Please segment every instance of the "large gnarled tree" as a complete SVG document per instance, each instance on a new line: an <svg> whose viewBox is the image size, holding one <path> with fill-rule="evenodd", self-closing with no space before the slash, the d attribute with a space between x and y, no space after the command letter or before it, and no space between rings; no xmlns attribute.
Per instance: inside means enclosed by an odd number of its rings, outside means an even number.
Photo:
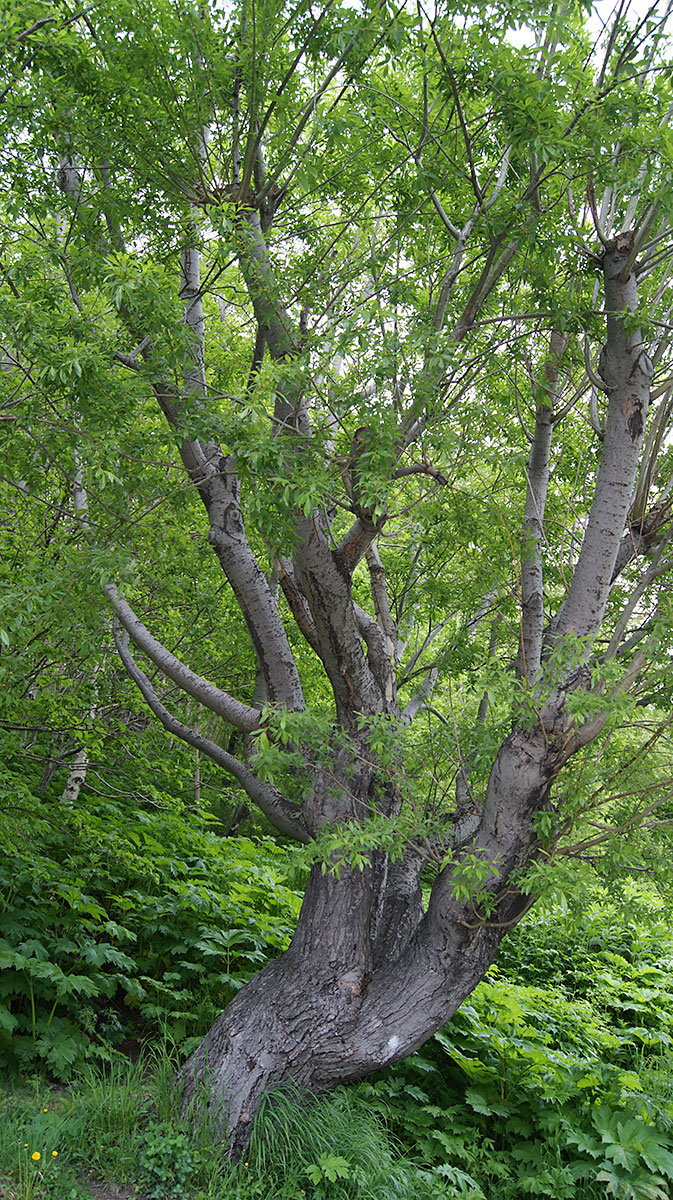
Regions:
<svg viewBox="0 0 673 1200"><path fill-rule="evenodd" d="M527 7L523 31L509 7L243 3L225 11L157 2L92 9L20 5L9 36L12 64L2 101L6 140L14 147L9 210L18 238L3 249L2 330L12 439L31 427L33 464L45 450L80 496L88 475L86 542L114 615L116 649L150 709L167 730L219 765L283 835L315 848L306 894L293 943L238 994L182 1070L185 1097L204 1078L236 1148L245 1147L262 1089L284 1079L317 1091L358 1078L413 1051L452 1015L492 963L499 942L532 903L536 870L563 853L582 806L559 791L559 776L573 756L613 730L615 705L640 704L651 715L642 743L652 744L662 683L651 680L654 648L667 659L665 580L671 561L669 417L670 97L659 5L641 20L623 15L595 44L576 5ZM247 686L208 681L166 646L146 612L145 574L132 521L124 523L119 494L156 508L159 484L142 475L142 441L164 439L169 434L187 486L175 514L211 545L246 626L256 665ZM189 721L194 702L232 732L225 738ZM598 846L611 832L610 808L581 845ZM40 493L35 472L12 480L26 495ZM441 742L443 779L422 761ZM621 825L643 817L636 804Z"/></svg>

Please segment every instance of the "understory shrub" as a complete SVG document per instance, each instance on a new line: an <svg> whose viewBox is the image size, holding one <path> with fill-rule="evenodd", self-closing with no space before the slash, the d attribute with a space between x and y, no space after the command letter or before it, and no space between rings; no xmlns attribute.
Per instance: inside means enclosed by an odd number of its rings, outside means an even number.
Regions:
<svg viewBox="0 0 673 1200"><path fill-rule="evenodd" d="M407 1153L444 1176L456 1194L494 1200L518 1200L527 1195L569 1200L610 1197L620 1200L667 1200L673 1191L673 1095L669 1050L673 1016L673 970L670 935L627 921L621 928L612 908L590 912L586 927L568 938L568 956L563 955L563 924L558 915L535 915L501 954L502 968L494 968L449 1023L416 1054L358 1089L373 1110L385 1117ZM521 982L522 977L547 983L538 987ZM608 928L621 935L600 940ZM505 964L517 981L502 976Z"/></svg>
<svg viewBox="0 0 673 1200"><path fill-rule="evenodd" d="M0 900L0 1069L24 1071L42 1067L52 1077L65 1080L91 1056L105 1057L129 1039L155 1037L164 1029L185 1053L247 979L288 944L300 906L300 896L289 886L291 866L290 852L269 838L231 840L214 835L202 815L165 802L150 810L101 801L94 811L78 803L59 810L33 796L21 821L0 811Z"/></svg>

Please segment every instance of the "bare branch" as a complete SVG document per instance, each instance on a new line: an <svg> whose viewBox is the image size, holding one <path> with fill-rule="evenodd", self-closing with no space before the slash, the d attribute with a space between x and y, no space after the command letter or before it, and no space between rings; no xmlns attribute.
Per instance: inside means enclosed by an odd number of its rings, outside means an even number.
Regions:
<svg viewBox="0 0 673 1200"><path fill-rule="evenodd" d="M397 468L391 473L391 478L395 479L417 475L427 475L442 486L448 486L448 481L444 475L430 463L424 462L419 464L413 464Z"/></svg>
<svg viewBox="0 0 673 1200"><path fill-rule="evenodd" d="M387 518L383 515L376 523L369 517L362 515L357 518L334 552L336 559L350 575L365 555L368 549L380 532Z"/></svg>
<svg viewBox="0 0 673 1200"><path fill-rule="evenodd" d="M511 239L498 255L497 251L502 239L498 238L493 244L483 271L461 315L452 332L452 340L459 343L470 330L483 304L513 259L519 247L519 239Z"/></svg>
<svg viewBox="0 0 673 1200"><path fill-rule="evenodd" d="M629 622L638 604L655 580L670 572L673 568L673 561L672 557L663 558L664 552L670 544L673 534L673 528L669 528L656 551L651 564L631 594L618 620L605 656L606 660L612 659L618 651Z"/></svg>
<svg viewBox="0 0 673 1200"><path fill-rule="evenodd" d="M320 657L320 647L317 633L308 606L299 586L291 564L288 559L281 557L278 561L278 574L280 585L299 629L310 646Z"/></svg>
<svg viewBox="0 0 673 1200"><path fill-rule="evenodd" d="M404 668L399 683L402 685L411 679L415 668L425 651L440 634L453 618L447 617L431 628L425 637L419 648L415 651L411 658Z"/></svg>
<svg viewBox="0 0 673 1200"><path fill-rule="evenodd" d="M542 550L545 506L549 482L550 454L554 424L554 408L557 395L561 361L567 342L567 336L554 329L551 335L549 353L544 364L543 378L537 386L541 394L537 402L535 433L528 460L526 498L522 534L521 601L521 637L517 668L518 676L532 683L540 673L544 623L544 588Z"/></svg>
<svg viewBox="0 0 673 1200"><path fill-rule="evenodd" d="M630 524L627 532L620 542L611 582L615 580L634 559L651 551L662 539L662 531L670 522L673 515L673 506L670 501L665 500L654 505L641 517L636 517Z"/></svg>
<svg viewBox="0 0 673 1200"><path fill-rule="evenodd" d="M376 542L372 542L366 553L366 559L370 577L370 581L373 601L378 623L386 636L391 647L391 654L394 658L398 635L397 628L391 613L386 582L386 572Z"/></svg>
<svg viewBox="0 0 673 1200"><path fill-rule="evenodd" d="M636 311L638 300L636 275L633 267L625 272L633 242L632 233L624 233L615 238L604 251L603 266L607 323L607 341L600 360L600 371L609 396L608 411L602 454L587 529L568 594L552 623L552 638L572 630L580 638L593 639L602 621L622 535L632 498L648 410L652 368L639 331L632 331L622 314Z"/></svg>
<svg viewBox="0 0 673 1200"><path fill-rule="evenodd" d="M260 711L240 702L198 675L184 664L150 633L115 586L111 584L102 588L115 612L116 616L134 642L160 670L186 693L235 727L245 732L251 732L260 728Z"/></svg>
<svg viewBox="0 0 673 1200"><path fill-rule="evenodd" d="M237 780L248 796L280 832L306 844L310 839L299 808L280 793L276 788L262 782L249 768L216 744L187 726L169 713L159 699L149 680L135 663L128 649L128 633L122 639L115 619L114 637L116 649L127 672L136 684L149 708L168 731L210 758Z"/></svg>
<svg viewBox="0 0 673 1200"><path fill-rule="evenodd" d="M404 725L409 725L419 711L424 708L428 699L437 683L438 675L438 670L433 667L428 672L421 686L416 693L408 703L401 714L401 720Z"/></svg>

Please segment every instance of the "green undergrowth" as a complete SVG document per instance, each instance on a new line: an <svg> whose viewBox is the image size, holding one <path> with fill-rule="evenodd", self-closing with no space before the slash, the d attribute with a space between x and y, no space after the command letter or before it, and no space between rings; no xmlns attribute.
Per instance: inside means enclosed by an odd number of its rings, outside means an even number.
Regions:
<svg viewBox="0 0 673 1200"><path fill-rule="evenodd" d="M324 1196L340 1200L439 1200L447 1195L441 1176L400 1155L382 1120L353 1090L339 1089L329 1097L301 1101L291 1090L268 1095L256 1124L248 1157L236 1166L227 1160L226 1148L199 1110L181 1118L174 1085L175 1057L160 1050L132 1064L121 1062L91 1066L65 1088L53 1088L38 1079L0 1094L0 1193L9 1200L89 1200L93 1196L137 1195L149 1200L318 1200Z"/></svg>
<svg viewBox="0 0 673 1200"><path fill-rule="evenodd" d="M482 984L453 1018L422 1050L373 1083L361 1084L360 1093L373 1111L382 1113L407 1152L416 1154L455 1186L454 1194L477 1200L510 1200L531 1195L557 1200L614 1196L626 1200L667 1200L673 1188L673 1108L669 1092L651 1066L636 1069L637 1048L607 1026L599 1012L586 1002L571 1002L548 989L521 986L494 976Z"/></svg>
<svg viewBox="0 0 673 1200"><path fill-rule="evenodd" d="M578 935L565 983L545 980L545 971L558 974L558 959L548 951L563 944L564 920L559 914L539 917L527 928L450 1022L415 1055L359 1086L302 1102L290 1089L267 1096L256 1124L248 1158L236 1166L227 1161L225 1144L197 1109L187 1121L178 1112L174 1080L178 1054L148 1049L135 1064L114 1055L109 1063L92 1063L60 1089L37 1079L4 1092L0 1112L0 1188L10 1200L88 1200L94 1182L98 1198L107 1185L150 1200L474 1200L523 1200L530 1195L559 1200L668 1200L673 1192L673 1069L668 1040L673 1033L673 975L668 968L670 945L661 928L635 921L620 941L611 935L608 950L596 929L612 928L613 915L605 904ZM572 995L570 976L579 976L579 951L583 951L583 987ZM535 965L534 943L541 948L534 983L521 981ZM593 971L596 986L584 986Z"/></svg>
<svg viewBox="0 0 673 1200"><path fill-rule="evenodd" d="M446 1026L418 1053L358 1089L372 1111L381 1113L403 1149L443 1175L455 1194L475 1200L515 1200L532 1195L556 1200L669 1200L673 1189L673 940L655 909L633 902L638 917L625 918L608 902L595 903L580 921L561 910L535 914L503 944L499 962Z"/></svg>
<svg viewBox="0 0 673 1200"><path fill-rule="evenodd" d="M9 1082L0 1096L0 1195L11 1200L84 1200L108 1185L110 1200L120 1200L117 1188L148 1200L450 1200L526 1200L669 1200L673 1192L673 937L654 900L634 892L620 908L601 893L580 914L557 909L534 912L503 942L497 964L451 1021L418 1053L377 1077L306 1104L289 1091L267 1098L245 1163L230 1165L220 1137L197 1112L184 1122L176 1109L175 1067L247 978L288 944L300 904L291 852L269 839L232 841L215 835L204 817L164 798L148 809L101 801L94 813L76 804L58 813L32 795L29 812L0 819L0 1076ZM161 1031L172 1050L156 1049ZM136 1063L124 1055L146 1047Z"/></svg>
<svg viewBox="0 0 673 1200"><path fill-rule="evenodd" d="M36 1070L65 1081L92 1059L108 1059L115 1048L156 1036L164 1029L186 1054L246 980L288 944L300 906L300 895L290 886L292 866L289 852L271 839L221 838L209 830L206 817L165 798L149 809L101 800L94 809L78 803L59 809L33 795L26 798L27 811L3 810L0 796L0 1073L23 1073Z"/></svg>

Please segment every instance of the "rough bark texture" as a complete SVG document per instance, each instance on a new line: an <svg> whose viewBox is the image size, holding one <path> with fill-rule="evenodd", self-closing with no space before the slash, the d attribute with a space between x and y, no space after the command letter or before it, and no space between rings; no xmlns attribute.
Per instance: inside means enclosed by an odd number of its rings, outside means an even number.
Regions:
<svg viewBox="0 0 673 1200"><path fill-rule="evenodd" d="M295 936L287 952L264 969L233 1001L183 1068L181 1077L187 1104L202 1084L207 1086L210 1103L238 1153L246 1148L259 1098L267 1086L290 1079L303 1090L319 1091L362 1077L414 1051L452 1015L489 967L500 939L524 911L527 900L517 886L516 875L537 851L533 816L547 800L550 782L563 756L562 701L546 713L548 729L511 734L494 765L482 818L470 849L493 867L481 901L458 902L452 892L453 871L449 866L437 875L426 914L421 907L419 861L410 856L392 863L382 854L365 872L342 870L339 876L313 868ZM350 805L357 808L351 784ZM366 771L359 785L365 789Z"/></svg>

